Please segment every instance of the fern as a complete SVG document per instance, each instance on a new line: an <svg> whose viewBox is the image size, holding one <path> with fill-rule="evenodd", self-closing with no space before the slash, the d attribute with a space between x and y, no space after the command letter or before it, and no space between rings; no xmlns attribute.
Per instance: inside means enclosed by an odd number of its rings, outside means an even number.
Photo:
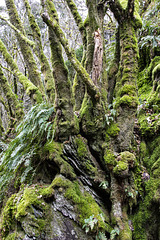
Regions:
<svg viewBox="0 0 160 240"><path fill-rule="evenodd" d="M54 108L50 107L43 103L39 105L32 107L24 119L19 125L16 130L17 130L18 134L14 140L9 144L8 148L4 151L1 159L0 168L0 190L1 188L0 201L4 194L2 194L5 190L10 180L14 178L18 172L20 168L19 167L23 165L23 172L21 173L20 180L22 182L26 181L29 174L34 172L34 167L32 163L32 160L36 153L39 148L48 140L52 140L54 137L53 121L54 119Z"/></svg>

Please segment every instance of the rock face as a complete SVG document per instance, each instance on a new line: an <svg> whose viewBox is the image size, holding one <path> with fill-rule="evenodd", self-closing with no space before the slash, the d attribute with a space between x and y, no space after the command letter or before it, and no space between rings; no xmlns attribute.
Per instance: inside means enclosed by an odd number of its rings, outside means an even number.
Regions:
<svg viewBox="0 0 160 240"><path fill-rule="evenodd" d="M106 189L102 189L99 185L103 178L102 169L100 172L100 167L90 152L87 143L86 139L79 135L74 137L69 141L63 144L52 142L46 143L42 148L37 150L36 162L38 158L40 161L38 168L36 168L36 172L32 169L27 177L32 178L32 184L21 184L19 188L15 189L12 184L12 191L8 189L8 199L3 200L5 206L2 210L1 219L1 235L2 239L14 239L25 240L29 239L46 240L68 240L72 239L85 240L93 240L97 234L109 233L111 229L107 207L110 208L109 193ZM25 166L18 178L17 182L22 180L20 175L28 174ZM35 164L33 156L32 164Z"/></svg>
<svg viewBox="0 0 160 240"><path fill-rule="evenodd" d="M78 195L74 191L74 185L62 176L58 175L50 186L34 185L24 189L15 194L8 200L5 208L4 208L2 221L3 227L2 231L3 239L21 239L25 240L29 239L46 240L68 240L75 239L82 240L87 239L91 240L94 239L92 235L87 235L82 228L80 221L81 215L88 211L87 206L94 214L94 209L91 207L95 207L96 211L102 212L99 207L96 203L94 199L86 192L83 200L73 198L78 198ZM86 208L82 211L80 208L84 201ZM72 194L68 192L73 190ZM88 200L90 203L85 202ZM84 193L86 191L83 189ZM79 194L81 195L81 190Z"/></svg>

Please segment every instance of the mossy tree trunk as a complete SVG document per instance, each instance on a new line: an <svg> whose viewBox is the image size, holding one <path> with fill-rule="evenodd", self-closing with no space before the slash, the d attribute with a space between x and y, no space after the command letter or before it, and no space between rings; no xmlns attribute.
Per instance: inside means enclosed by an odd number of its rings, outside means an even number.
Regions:
<svg viewBox="0 0 160 240"><path fill-rule="evenodd" d="M48 101L51 103L53 103L55 98L54 81L53 76L49 62L45 54L44 53L42 45L41 34L40 29L36 21L34 16L31 11L31 8L29 4L28 0L23 0L25 5L29 21L31 29L32 29L33 38L36 46L35 46L34 50L36 54L39 59L41 66L41 71L44 77L45 89L47 93Z"/></svg>
<svg viewBox="0 0 160 240"><path fill-rule="evenodd" d="M38 86L43 93L44 96L45 94L44 87L41 78L40 73L38 69L37 64L33 55L31 48L26 42L23 38L22 35L26 36L25 30L20 19L18 15L18 13L13 0L5 0L8 11L10 19L10 21L21 33L22 34L17 34L17 32L15 32L17 39L19 43L24 60L28 70L28 74L30 79L37 88Z"/></svg>
<svg viewBox="0 0 160 240"><path fill-rule="evenodd" d="M7 98L8 106L10 118L10 122L9 126L12 128L23 118L24 114L22 107L22 106L18 100L17 97L12 90L11 87L3 73L2 68L0 65L0 85L4 93L6 98Z"/></svg>
<svg viewBox="0 0 160 240"><path fill-rule="evenodd" d="M2 236L6 239L13 236L13 231L24 240L26 234L34 239L35 225L36 227L36 237L41 239L56 239L58 235L66 239L73 234L81 233L80 240L84 239L83 229L79 230L79 226L90 232L85 239L98 239L115 238L119 240L133 240L132 213L132 206L136 206L142 187L142 181L140 164L137 159L138 150L134 140L134 127L138 102L137 98L138 50L136 32L141 25L141 21L138 12L138 1L130 0L126 1L120 0L86 0L88 12L87 19L83 21L73 0L66 1L81 34L83 46L83 60L79 62L74 51L62 30L54 1L46 0L41 0L42 11L41 15L48 28L51 57L51 68L43 52L40 31L31 12L28 0L24 0L36 47L34 51L38 57L41 65L41 72L45 77L47 100L54 105L55 110L50 109L52 114L43 120L38 118L45 113L46 109L41 109L41 104L36 113L36 107L29 113L35 118L25 124L28 130L33 123L29 136L23 129L13 144L23 145L23 141L31 141L29 146L33 143L34 150L33 154L23 151L24 155L21 161L21 166L13 160L20 148L10 148L3 159L7 164L3 166L5 170L14 162L14 168L11 172L18 176L16 193L9 198L5 207L2 212ZM44 90L41 84L40 74L32 76L38 69L30 47L32 43L28 41L14 6L13 0L6 0L11 22L15 26L20 47L27 65L30 80L20 73L18 67L0 41L0 50L5 60L34 103L41 103ZM118 24L116 40L115 58L108 74L108 80L106 73L105 48L103 29L103 22L108 5L113 13ZM1 85L15 116L19 116L19 109L15 107L18 101L12 92L0 67ZM72 86L63 56L63 48L76 73L73 86ZM26 178L24 182L28 184L32 175L34 186L21 186L22 179ZM159 77L159 66L154 70L155 78ZM14 231L15 223L19 226L24 226ZM13 99L8 98L9 91ZM0 135L3 130L0 124ZM11 160L11 164L7 157L7 153ZM37 132L37 126L40 121L40 125ZM21 37L18 29L23 33ZM72 224L71 230L67 227ZM49 138L50 132L54 134ZM31 192L34 197L29 197ZM61 227L56 230L58 224ZM62 229L66 225L66 230Z"/></svg>

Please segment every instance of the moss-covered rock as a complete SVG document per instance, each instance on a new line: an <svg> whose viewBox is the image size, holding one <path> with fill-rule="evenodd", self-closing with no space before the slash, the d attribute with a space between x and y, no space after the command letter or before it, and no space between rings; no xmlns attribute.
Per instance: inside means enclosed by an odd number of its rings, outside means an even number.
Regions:
<svg viewBox="0 0 160 240"><path fill-rule="evenodd" d="M117 158L116 161L116 165L113 169L113 172L115 175L123 177L128 176L129 171L129 167L131 170L134 166L135 162L136 159L134 154L127 151L123 152L121 152Z"/></svg>
<svg viewBox="0 0 160 240"><path fill-rule="evenodd" d="M31 185L33 186L23 189L16 194L12 195L7 202L6 205L3 210L1 216L1 227L2 239L6 239L9 233L10 233L15 230L15 229L17 225L20 221L23 227L23 228L26 233L31 233L36 237L40 236L44 229L47 224L46 220L45 219L45 215L47 212L47 206L44 200L44 199L48 199L52 197L54 193L54 192L51 186L43 187L42 187L38 185ZM17 231L18 233L18 229L17 227ZM11 234L10 237L12 236Z"/></svg>

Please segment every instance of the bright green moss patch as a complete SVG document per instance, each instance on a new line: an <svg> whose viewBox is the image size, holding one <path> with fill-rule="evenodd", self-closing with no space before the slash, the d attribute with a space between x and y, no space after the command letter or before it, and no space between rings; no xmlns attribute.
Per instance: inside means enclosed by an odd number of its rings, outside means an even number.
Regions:
<svg viewBox="0 0 160 240"><path fill-rule="evenodd" d="M122 172L128 169L128 163L121 161L119 161L116 166L115 166L113 170L114 174L118 175Z"/></svg>
<svg viewBox="0 0 160 240"><path fill-rule="evenodd" d="M117 124L113 122L111 122L111 123L108 127L106 131L106 132L110 137L114 137L117 136L120 130Z"/></svg>
<svg viewBox="0 0 160 240"><path fill-rule="evenodd" d="M125 94L125 96L124 94L121 98L117 98L116 101L116 107L120 106L120 105L124 106L122 105L127 105L127 106L135 108L136 106L137 108L138 102L138 98L135 96L130 96Z"/></svg>
<svg viewBox="0 0 160 240"><path fill-rule="evenodd" d="M126 94L130 96L134 95L136 91L136 87L134 85L126 84L124 86L123 85L119 91L118 91L117 95L121 97Z"/></svg>
<svg viewBox="0 0 160 240"><path fill-rule="evenodd" d="M152 111L149 108L148 109L141 111L140 112L138 117L138 121L140 125L141 134L147 138L147 136L153 137L154 135L158 135L160 127L160 123L159 114L155 113L156 114L152 113L153 114L149 113L145 113L148 111Z"/></svg>
<svg viewBox="0 0 160 240"><path fill-rule="evenodd" d="M152 74L152 80L154 80L156 75L160 72L160 63L153 69Z"/></svg>
<svg viewBox="0 0 160 240"><path fill-rule="evenodd" d="M51 186L50 186L46 188L42 188L42 189L37 186L35 186L28 188L24 189L23 195L18 205L17 204L17 209L15 217L17 219L21 217L21 216L25 216L27 213L27 208L31 206L33 203L33 205L37 205L43 209L45 208L45 204L43 200L43 197L49 197L53 195L54 193L54 192Z"/></svg>
<svg viewBox="0 0 160 240"><path fill-rule="evenodd" d="M105 163L109 166L114 166L116 163L115 156L111 150L106 149L104 155L104 159Z"/></svg>
<svg viewBox="0 0 160 240"><path fill-rule="evenodd" d="M80 136L82 135L78 135L75 139L75 143L77 146L77 152L79 157L83 157L84 155L88 154L87 145L87 140L82 137Z"/></svg>
<svg viewBox="0 0 160 240"><path fill-rule="evenodd" d="M121 152L120 154L122 161L130 163L131 162L135 162L136 159L134 154L129 152L130 151L124 151L126 152Z"/></svg>
<svg viewBox="0 0 160 240"><path fill-rule="evenodd" d="M1 225L0 225L2 237L8 236L7 235L14 221L14 216L16 213L16 194L13 194L9 199L6 204L2 212L1 219L2 219L1 221Z"/></svg>
<svg viewBox="0 0 160 240"><path fill-rule="evenodd" d="M155 202L153 202L154 197L157 192L157 190L159 187L160 182L159 179L155 179L151 178L150 181L146 182L145 185L146 195L143 200L140 204L138 212L134 215L133 222L134 231L133 234L133 238L136 240L147 240L148 238L147 234L149 231L152 235L152 231L154 234L154 236L158 236L157 228L155 223L158 221L159 221L159 217L157 213L157 205L155 205Z"/></svg>
<svg viewBox="0 0 160 240"><path fill-rule="evenodd" d="M3 239L14 239L15 233L11 234L7 236L10 231L14 231L16 227L17 221L21 221L21 219L28 215L28 211L32 215L32 219L35 223L37 227L37 234L43 230L46 224L44 217L45 213L46 213L48 208L47 205L44 200L45 199L52 197L54 195L54 191L51 185L49 186L44 186L42 187L38 185L33 185L31 186L27 188L27 187L23 190L19 191L19 193L15 194L12 195L8 200L2 212L1 219L1 230ZM34 211L32 207L33 206L35 206L42 210L42 215L40 219L35 217L34 215Z"/></svg>
<svg viewBox="0 0 160 240"><path fill-rule="evenodd" d="M129 167L133 168L133 167L135 163L136 159L134 154L129 152L130 151L123 151L125 152L121 152L117 158L116 161L117 159L116 163L117 163L113 170L114 174L118 175L122 173L120 172L126 171L124 170L129 170Z"/></svg>
<svg viewBox="0 0 160 240"><path fill-rule="evenodd" d="M11 233L13 234L9 234L6 239L7 240L15 240L16 238L16 233Z"/></svg>
<svg viewBox="0 0 160 240"><path fill-rule="evenodd" d="M159 178L160 174L160 158L158 158L158 159L153 165L151 169L152 172L154 177L157 178Z"/></svg>

